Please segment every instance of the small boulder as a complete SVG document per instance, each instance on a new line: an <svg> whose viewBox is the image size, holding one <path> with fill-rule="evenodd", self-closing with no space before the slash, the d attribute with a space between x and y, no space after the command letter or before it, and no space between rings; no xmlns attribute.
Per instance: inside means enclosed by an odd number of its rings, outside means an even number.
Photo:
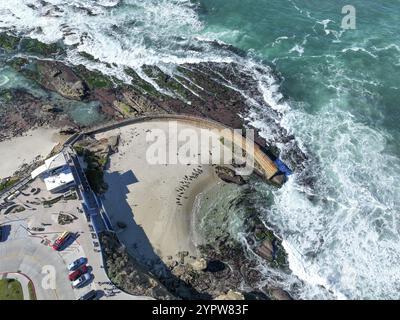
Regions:
<svg viewBox="0 0 400 320"><path fill-rule="evenodd" d="M200 259L195 260L192 264L193 269L196 271L203 271L207 269L207 262L204 258L200 258Z"/></svg>
<svg viewBox="0 0 400 320"><path fill-rule="evenodd" d="M269 290L271 298L275 300L293 300L289 293L284 290L283 289L274 287L275 288L270 288L270 290Z"/></svg>
<svg viewBox="0 0 400 320"><path fill-rule="evenodd" d="M41 109L43 112L52 113L56 112L57 110L54 106L47 104L43 104L45 105L42 105Z"/></svg>
<svg viewBox="0 0 400 320"><path fill-rule="evenodd" d="M72 127L67 127L60 129L59 134L62 135L72 135L76 133L77 133L77 129L76 129Z"/></svg>
<svg viewBox="0 0 400 320"><path fill-rule="evenodd" d="M287 179L285 175L283 174L279 175L278 175L272 178L272 180L275 184L279 185L283 185L286 181Z"/></svg>
<svg viewBox="0 0 400 320"><path fill-rule="evenodd" d="M235 171L227 167L219 166L215 166L215 171L219 178L225 182L240 185L242 185L247 184L242 176L236 174Z"/></svg>
<svg viewBox="0 0 400 320"><path fill-rule="evenodd" d="M242 293L236 291L230 290L225 294L223 294L216 297L215 300L243 300L245 299Z"/></svg>
<svg viewBox="0 0 400 320"><path fill-rule="evenodd" d="M261 257L270 261L274 260L273 259L273 255L274 251L272 242L269 240L264 240L260 246L256 249L256 253Z"/></svg>
<svg viewBox="0 0 400 320"><path fill-rule="evenodd" d="M50 90L58 92L59 94L68 99L81 100L86 96L87 92L86 84L68 67L60 62L43 60L37 62L40 84L46 88Z"/></svg>

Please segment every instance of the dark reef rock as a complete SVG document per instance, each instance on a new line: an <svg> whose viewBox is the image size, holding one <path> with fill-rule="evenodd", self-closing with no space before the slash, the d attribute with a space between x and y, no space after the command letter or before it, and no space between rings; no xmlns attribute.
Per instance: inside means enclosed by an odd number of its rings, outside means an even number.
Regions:
<svg viewBox="0 0 400 320"><path fill-rule="evenodd" d="M10 52L16 50L21 39L12 35L8 35L7 33L0 33L0 48L7 52Z"/></svg>
<svg viewBox="0 0 400 320"><path fill-rule="evenodd" d="M236 174L234 170L227 167L219 166L214 167L216 173L220 179L228 183L233 183L238 185L242 185L246 184L246 182L242 176Z"/></svg>
<svg viewBox="0 0 400 320"><path fill-rule="evenodd" d="M55 61L41 61L37 61L38 81L44 87L49 90L55 91L65 98L76 100L83 100L87 94L87 87L86 83L81 80L70 68L63 64Z"/></svg>
<svg viewBox="0 0 400 320"><path fill-rule="evenodd" d="M293 300L289 293L284 290L280 288L273 287L266 290L270 292L269 293L270 295L273 300Z"/></svg>
<svg viewBox="0 0 400 320"><path fill-rule="evenodd" d="M0 51L2 48L5 52L22 51L31 54L36 54L45 57L56 55L62 53L63 49L60 45L56 44L46 44L34 39L26 37L18 37L4 32L0 34Z"/></svg>
<svg viewBox="0 0 400 320"><path fill-rule="evenodd" d="M74 125L68 117L64 114L59 114L42 110L43 105L42 101L24 90L20 89L14 90L0 91L0 101L1 105L0 112L0 141L11 137L20 135L25 132L34 127L40 127L50 124L56 127L61 127L68 126L73 127Z"/></svg>

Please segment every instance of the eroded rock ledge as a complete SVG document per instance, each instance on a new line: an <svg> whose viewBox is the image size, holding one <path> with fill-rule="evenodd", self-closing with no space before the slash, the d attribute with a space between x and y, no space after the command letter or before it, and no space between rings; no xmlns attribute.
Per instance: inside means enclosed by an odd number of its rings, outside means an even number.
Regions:
<svg viewBox="0 0 400 320"><path fill-rule="evenodd" d="M163 89L163 94L150 83L144 80L132 69L126 68L124 72L132 78L131 84L124 83L113 77L88 69L82 65L70 66L62 62L65 50L61 45L55 44L49 45L27 38L21 38L3 33L0 36L0 49L10 54L18 52L18 57L10 58L7 63L11 67L43 88L57 93L67 99L86 102L99 101L100 111L105 116L104 121L111 119L122 119L147 114L174 113L202 116L219 122L233 128L242 128L251 127L246 119L250 116L250 107L246 97L240 94L240 90L265 107L265 116L263 120L274 133L274 143L290 144L285 160L292 169L302 165L305 157L296 144L293 136L289 135L276 121L280 116L278 112L266 105L258 88L258 83L235 63L219 63L207 62L196 64L185 64L176 66L176 73L173 77L165 73L156 66L143 66L141 70L158 86ZM51 107L44 112L39 108L52 102L45 97L35 98L27 104L27 93L7 91L0 91L1 102L11 107L5 109L5 121L2 129L11 128L16 124L19 129L14 130L14 134L26 130L27 125L19 125L19 122L35 122L39 125L56 121L74 122L62 112L51 112ZM255 141L273 157L279 155L279 150L264 140L256 129ZM12 118L10 113L14 106L22 104L34 115L28 121L21 116ZM58 58L56 60L42 59L44 57Z"/></svg>

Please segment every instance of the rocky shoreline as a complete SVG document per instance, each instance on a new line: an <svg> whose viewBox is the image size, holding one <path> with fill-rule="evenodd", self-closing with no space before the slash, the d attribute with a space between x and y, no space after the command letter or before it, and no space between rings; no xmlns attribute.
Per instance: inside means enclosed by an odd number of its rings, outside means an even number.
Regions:
<svg viewBox="0 0 400 320"><path fill-rule="evenodd" d="M294 138L275 122L280 116L278 112L266 105L255 81L235 63L219 63L207 62L196 64L185 64L176 66L176 75L172 77L156 66L143 66L142 69L151 82L144 81L132 68L126 68L124 73L132 79L130 84L124 83L114 77L108 76L97 71L89 70L84 65L70 66L63 62L64 48L55 44L49 45L25 38L20 38L2 33L0 37L0 49L7 55L6 64L47 91L55 92L66 99L84 102L95 101L99 103L99 110L104 116L104 121L112 119L116 120L148 114L175 113L202 116L219 122L233 128L252 128L249 123L250 107L246 97L250 97L259 104L268 109L267 125L275 132L274 143L287 144L291 146L285 159L291 168L301 165L306 158L296 145ZM11 127L17 125L16 135L26 129L29 123L36 125L58 121L57 126L61 124L77 126L72 119L68 118L58 106L54 105L46 98L35 98L23 91L12 92L0 90L0 100L7 107L2 111L6 117L1 129L5 131ZM256 129L255 141L273 157L279 157L279 150L260 136L258 130ZM7 105L21 105L23 110L29 110L31 115L27 118L13 116ZM85 54L86 59L94 58ZM11 54L18 53L17 57ZM156 86L162 88L161 92ZM23 45L27 41L29 45Z"/></svg>
<svg viewBox="0 0 400 320"><path fill-rule="evenodd" d="M2 119L0 126L0 141L23 133L34 127L49 125L65 131L85 128L64 112L62 105L55 104L50 93L54 93L69 101L97 102L104 121L123 119L138 116L165 113L189 114L208 118L233 128L249 128L250 105L244 96L250 96L268 109L270 116L267 123L276 134L277 142L292 146L285 159L293 170L307 159L296 145L293 138L274 121L280 116L277 112L265 105L262 95L257 88L257 83L234 63L214 63L186 64L177 66L177 75L172 77L155 66L146 66L142 68L151 83L145 81L132 69L126 68L124 72L132 78L131 84L126 84L115 78L89 69L82 65L72 66L62 62L64 48L56 44L48 45L35 40L13 36L2 33L0 37L0 51L7 57L5 64L49 94L38 97L22 88L0 89L0 115ZM189 257L183 252L177 257L171 257L169 263L160 270L159 264L148 270L126 254L116 238L106 233L101 240L105 249L105 258L110 277L116 284L129 293L149 295L156 298L213 299L232 297L251 299L286 299L291 298L286 292L273 286L259 288L260 280L263 276L257 267L259 258L272 267L288 272L287 259L279 239L261 221L252 205L247 203L249 209L245 215L247 249L228 232L220 234L199 248L200 257ZM225 168L217 168L217 174L225 182L244 185L245 181ZM255 140L272 158L279 157L279 151L260 136L257 130ZM244 205L245 197L236 200L231 206ZM94 58L86 55L87 60ZM250 257L254 253L258 258ZM232 88L240 88L240 92Z"/></svg>

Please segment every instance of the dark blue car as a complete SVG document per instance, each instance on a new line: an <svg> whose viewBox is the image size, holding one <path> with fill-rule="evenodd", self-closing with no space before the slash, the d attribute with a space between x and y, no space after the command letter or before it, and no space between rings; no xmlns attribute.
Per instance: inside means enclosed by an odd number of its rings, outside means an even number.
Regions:
<svg viewBox="0 0 400 320"><path fill-rule="evenodd" d="M80 257L80 258L74 261L68 265L68 269L69 271L73 271L77 269L81 266L87 263L88 259L84 257Z"/></svg>

